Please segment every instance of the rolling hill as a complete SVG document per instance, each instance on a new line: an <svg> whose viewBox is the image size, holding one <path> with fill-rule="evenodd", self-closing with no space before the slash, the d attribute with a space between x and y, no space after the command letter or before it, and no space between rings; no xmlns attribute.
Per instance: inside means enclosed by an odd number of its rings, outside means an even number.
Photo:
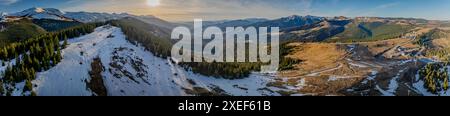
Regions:
<svg viewBox="0 0 450 116"><path fill-rule="evenodd" d="M415 26L411 25L405 25L386 22L360 22L354 21L354 22L346 26L346 30L339 34L338 34L331 39L330 41L346 42L353 41L372 41L390 39L399 37L406 33L410 32L413 27Z"/></svg>
<svg viewBox="0 0 450 116"><path fill-rule="evenodd" d="M3 28L1 32L0 30L0 45L2 45L2 46L8 43L19 41L31 38L37 36L42 35L40 34L45 34L47 31L41 27L33 23L31 20L24 19L22 20L21 20L13 22L4 22L0 23L0 24Z"/></svg>

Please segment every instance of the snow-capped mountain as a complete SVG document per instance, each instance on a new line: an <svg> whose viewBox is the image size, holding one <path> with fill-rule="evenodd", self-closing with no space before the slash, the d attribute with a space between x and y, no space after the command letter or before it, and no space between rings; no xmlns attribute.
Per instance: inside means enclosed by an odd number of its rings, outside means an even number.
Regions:
<svg viewBox="0 0 450 116"><path fill-rule="evenodd" d="M216 26L222 28L229 27L244 26L256 23L268 21L268 19L260 18L249 18L245 19L231 20L228 21L222 22L220 22L214 23L210 25L204 25L207 26Z"/></svg>
<svg viewBox="0 0 450 116"><path fill-rule="evenodd" d="M297 27L312 24L317 23L322 21L326 19L327 18L322 17L312 16L309 15L305 16L292 15L292 16L285 17L273 20L263 22L252 24L252 26L261 27L280 27L280 29L287 28Z"/></svg>
<svg viewBox="0 0 450 116"><path fill-rule="evenodd" d="M61 11L57 9L51 8L38 8L34 7L36 8L32 8L24 10L24 11L11 14L10 15L10 16L23 17L29 17L35 19L45 19L62 20L71 20L71 19L64 16L65 12Z"/></svg>
<svg viewBox="0 0 450 116"><path fill-rule="evenodd" d="M134 16L126 13L116 14L118 13L101 13L81 12L65 12L58 9L52 8L41 8L35 7L33 8L27 9L23 11L15 13L14 13L7 16L22 17L27 17L35 19L49 19L58 20L73 21L73 20L86 23L89 22L99 22L117 19L121 19L119 18Z"/></svg>
<svg viewBox="0 0 450 116"><path fill-rule="evenodd" d="M5 12L0 12L0 18L2 18L8 14Z"/></svg>
<svg viewBox="0 0 450 116"><path fill-rule="evenodd" d="M4 17L8 14L4 12L0 12L0 22L5 22L3 21ZM3 27L0 28L3 30Z"/></svg>
<svg viewBox="0 0 450 116"><path fill-rule="evenodd" d="M77 21L82 22L86 22L84 23L91 22L101 22L111 20L118 19L132 16L134 16L126 13L116 14L118 13L102 13L84 12L65 12L67 13L63 15L66 17L68 17Z"/></svg>

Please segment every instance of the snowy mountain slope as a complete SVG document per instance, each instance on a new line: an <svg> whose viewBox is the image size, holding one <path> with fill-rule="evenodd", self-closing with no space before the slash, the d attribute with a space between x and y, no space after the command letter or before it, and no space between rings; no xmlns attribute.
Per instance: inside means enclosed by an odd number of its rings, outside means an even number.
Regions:
<svg viewBox="0 0 450 116"><path fill-rule="evenodd" d="M35 19L45 19L62 20L72 20L64 16L65 12L63 12L57 9L51 8L29 8L31 9L27 9L21 12L17 12L17 13L10 14L10 16L25 17L29 17Z"/></svg>
<svg viewBox="0 0 450 116"><path fill-rule="evenodd" d="M7 13L3 12L0 12L0 19L1 19L6 16L7 16Z"/></svg>
<svg viewBox="0 0 450 116"><path fill-rule="evenodd" d="M101 22L118 19L126 17L128 17L132 16L132 15L124 13L120 14L112 13L113 14L107 13L100 13L82 12L67 12L67 13L63 15L66 17L68 17L77 21L84 22L84 23L93 22Z"/></svg>
<svg viewBox="0 0 450 116"><path fill-rule="evenodd" d="M195 88L203 88L209 91L215 91L219 90L230 95L279 95L267 89L266 85L275 78L271 76L258 74L253 74L248 78L237 80L230 80L213 78L195 74L180 67L174 64L169 60L156 57L142 47L134 45L128 42L119 28L108 26L104 26L96 29L94 33L70 40L70 44L67 48L63 50L63 61L48 71L38 73L37 79L32 82L35 85L34 90L38 95L46 96L59 95L78 95L89 96L94 93L88 88L86 83L90 81L89 73L93 59L97 57L101 59L102 64L105 70L102 73L104 85L107 90L107 94L111 96L126 96L131 95L135 96L186 95L192 95L185 90L195 90Z"/></svg>
<svg viewBox="0 0 450 116"><path fill-rule="evenodd" d="M263 27L280 27L280 29L290 28L303 26L306 25L312 24L325 20L325 18L323 17L311 16L309 15L305 16L291 15L293 16L283 17L278 19L261 22L255 23L248 26Z"/></svg>
<svg viewBox="0 0 450 116"><path fill-rule="evenodd" d="M60 20L71 21L73 20L86 23L91 22L102 22L127 17L134 16L126 13L119 14L113 13L101 13L81 12L64 12L58 9L52 8L39 8L35 7L35 8L26 9L26 10L8 15L8 16L23 17L29 17L35 19L47 19Z"/></svg>
<svg viewBox="0 0 450 116"><path fill-rule="evenodd" d="M226 21L224 22L220 21L213 23L209 24L205 24L205 27L214 26L216 26L222 29L225 29L227 27L234 27L250 25L256 23L268 21L268 19L258 18L250 18L246 19L242 19ZM214 22L213 20L212 22Z"/></svg>

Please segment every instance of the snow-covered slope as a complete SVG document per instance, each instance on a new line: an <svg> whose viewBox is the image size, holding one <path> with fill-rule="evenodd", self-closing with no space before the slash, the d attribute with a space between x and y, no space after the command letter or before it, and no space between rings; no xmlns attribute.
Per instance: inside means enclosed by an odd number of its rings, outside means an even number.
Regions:
<svg viewBox="0 0 450 116"><path fill-rule="evenodd" d="M29 8L31 9L24 10L24 11L11 14L10 15L10 16L25 17L30 17L36 19L45 19L62 20L72 20L64 16L65 13L57 9L51 8Z"/></svg>
<svg viewBox="0 0 450 116"><path fill-rule="evenodd" d="M6 16L7 16L7 13L3 12L0 12L0 19L1 19Z"/></svg>
<svg viewBox="0 0 450 116"><path fill-rule="evenodd" d="M169 60L156 57L154 55L138 45L133 45L126 40L124 35L119 28L108 26L96 28L95 32L78 38L71 39L70 44L67 48L63 50L63 61L48 71L38 73L37 79L32 82L35 85L34 90L38 95L48 96L55 95L80 95L89 96L94 93L88 88L86 83L91 81L89 73L94 58L99 57L105 70L102 73L104 85L107 90L107 94L113 96L121 96L136 95L140 96L177 95L190 95L186 90L196 90L195 88L203 88L209 91L214 91L221 90L221 92L231 95L279 95L266 87L267 83L273 81L273 76L258 74L253 74L248 78L237 80L218 79L195 74L180 67L174 64Z"/></svg>
<svg viewBox="0 0 450 116"><path fill-rule="evenodd" d="M35 7L33 8L27 9L23 11L15 13L9 15L7 16L24 17L29 17L35 19L43 19L64 20L74 20L87 23L88 22L99 22L117 19L121 19L120 18L132 16L132 15L124 13L120 14L112 13L101 13L81 12L64 12L58 9L52 8L39 8Z"/></svg>
<svg viewBox="0 0 450 116"><path fill-rule="evenodd" d="M325 19L324 17L310 16L311 15L303 16L294 15L286 17L285 17L273 20L266 21L253 24L250 26L261 27L280 27L280 29L284 29L289 28L298 27L302 26L316 23L324 20Z"/></svg>
<svg viewBox="0 0 450 116"><path fill-rule="evenodd" d="M216 26L222 29L225 29L227 27L232 27L245 26L250 25L256 23L268 21L268 19L258 18L249 18L245 19L242 19L226 21L216 21L218 22L212 21L208 21L206 22L210 22L203 25L206 27L213 26Z"/></svg>
<svg viewBox="0 0 450 116"><path fill-rule="evenodd" d="M100 13L82 12L67 12L64 16L75 20L78 21L87 23L88 22L101 22L111 20L118 19L126 17L132 16L132 15L124 13L120 14L112 13L113 14L107 13Z"/></svg>

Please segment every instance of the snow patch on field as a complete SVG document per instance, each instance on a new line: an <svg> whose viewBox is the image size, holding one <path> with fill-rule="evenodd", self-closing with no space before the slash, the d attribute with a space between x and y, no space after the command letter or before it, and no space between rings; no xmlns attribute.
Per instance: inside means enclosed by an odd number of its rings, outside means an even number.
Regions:
<svg viewBox="0 0 450 116"><path fill-rule="evenodd" d="M378 90L381 92L383 96L395 96L396 90L397 90L399 86L398 83L398 79L400 78L400 74L404 72L404 68L403 70L400 70L395 77L393 77L390 81L388 86L388 90L384 90L377 85L376 88Z"/></svg>

